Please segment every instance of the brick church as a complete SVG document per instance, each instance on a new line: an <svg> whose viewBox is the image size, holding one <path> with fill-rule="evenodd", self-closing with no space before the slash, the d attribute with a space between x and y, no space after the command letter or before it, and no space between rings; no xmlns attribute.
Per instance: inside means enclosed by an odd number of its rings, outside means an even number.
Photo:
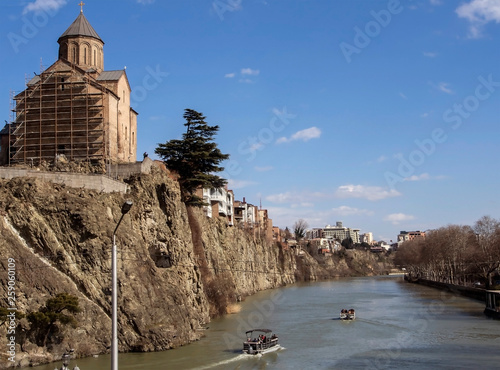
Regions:
<svg viewBox="0 0 500 370"><path fill-rule="evenodd" d="M14 97L15 105L14 109L15 119L0 131L0 166L53 164L62 158L69 162L86 162L92 165L100 165L104 169L106 164L131 163L136 162L137 136L137 112L130 107L130 98L131 90L125 70L104 71L104 62L103 41L85 17L82 9L76 19L58 39L59 47L58 60L39 75L35 75L27 84L26 89Z"/></svg>

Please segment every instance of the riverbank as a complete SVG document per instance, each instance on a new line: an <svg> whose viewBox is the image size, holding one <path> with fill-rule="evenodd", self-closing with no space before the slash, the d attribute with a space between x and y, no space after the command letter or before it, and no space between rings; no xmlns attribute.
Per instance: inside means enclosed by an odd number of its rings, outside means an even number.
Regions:
<svg viewBox="0 0 500 370"><path fill-rule="evenodd" d="M486 296L485 290L483 289L467 287L459 285L443 283L425 279L417 278L410 278L405 274L405 281L410 282L408 283L418 284L449 292L458 295L474 299L480 301L485 302Z"/></svg>

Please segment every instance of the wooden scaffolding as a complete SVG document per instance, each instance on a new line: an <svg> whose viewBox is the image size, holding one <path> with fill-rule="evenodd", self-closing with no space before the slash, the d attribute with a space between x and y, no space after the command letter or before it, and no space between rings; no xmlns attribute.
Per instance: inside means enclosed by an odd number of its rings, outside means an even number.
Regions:
<svg viewBox="0 0 500 370"><path fill-rule="evenodd" d="M72 69L60 71L46 71L35 77L28 83L25 90L14 97L15 103L13 110L15 114L15 119L10 126L9 139L12 148L9 157L10 164L16 164L39 165L43 163L53 163L64 157L70 161L87 161L91 163L96 163L106 158L104 87L94 82L92 77L78 73Z"/></svg>

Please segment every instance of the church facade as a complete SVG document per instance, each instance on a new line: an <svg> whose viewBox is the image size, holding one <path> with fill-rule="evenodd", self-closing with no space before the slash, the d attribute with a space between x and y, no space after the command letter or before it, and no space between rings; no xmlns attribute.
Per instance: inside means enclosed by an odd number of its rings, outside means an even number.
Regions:
<svg viewBox="0 0 500 370"><path fill-rule="evenodd" d="M43 163L54 163L63 157L65 161L80 162L87 162L93 165L101 165L104 170L107 164L131 163L136 161L137 141L137 113L130 105L131 90L125 70L104 71L104 43L81 11L77 18L58 39L59 47L58 60L39 75L37 75L28 82L25 90L15 96L15 120L4 127L0 134L1 145L0 165L39 165Z"/></svg>

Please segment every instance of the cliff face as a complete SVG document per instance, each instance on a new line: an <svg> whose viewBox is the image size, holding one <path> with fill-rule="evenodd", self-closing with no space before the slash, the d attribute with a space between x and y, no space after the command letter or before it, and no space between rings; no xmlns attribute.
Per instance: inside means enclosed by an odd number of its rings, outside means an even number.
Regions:
<svg viewBox="0 0 500 370"><path fill-rule="evenodd" d="M8 257L15 260L15 285L18 310L22 312L36 311L57 293L66 292L78 297L82 312L77 315L78 328L64 327L50 336L47 349L39 347L26 335L30 326L26 320L18 320L21 325L16 331L16 359L24 364L48 361L59 358L64 351L72 348L80 356L108 352L110 346L111 306L111 256L112 234L121 215L121 206L125 199L131 199L135 205L123 219L117 232L118 259L119 345L121 351L147 351L168 349L198 339L211 314L222 313L228 303L255 292L293 282L294 257L290 254L280 258L278 248L260 243L247 233L227 226L220 220L206 219L200 210L190 210L190 218L199 232L193 239L186 209L181 202L177 183L157 171L152 175L130 180L131 192L125 196L116 193L106 194L48 183L35 179L16 179L0 182L0 247L2 268L7 271ZM1 326L2 364L9 363L5 351L5 326ZM0 295L7 297L7 284L2 284Z"/></svg>
<svg viewBox="0 0 500 370"><path fill-rule="evenodd" d="M130 179L131 192L125 196L118 193L106 194L84 189L75 189L30 178L0 180L0 262L5 280L9 258L15 259L15 286L17 309L22 312L36 311L58 293L69 293L78 297L82 312L77 314L78 327L60 326L50 335L46 347L39 346L30 334L30 325L26 319L17 320L16 337L16 362L23 365L58 360L65 351L73 348L78 356L109 352L111 325L111 249L113 232L121 215L121 206L126 198L135 204L122 221L116 235L118 251L118 331L120 351L149 351L169 349L199 339L211 317L225 313L228 305L258 291L293 283L298 279L314 279L348 271L347 264L321 265L309 255L300 259L292 252L264 242L249 231L227 226L223 220L206 218L200 209L188 209L181 203L178 184L157 169L150 175ZM0 326L1 365L14 365L8 360L6 334L7 326ZM7 297L7 284L2 284L0 291L1 297Z"/></svg>

